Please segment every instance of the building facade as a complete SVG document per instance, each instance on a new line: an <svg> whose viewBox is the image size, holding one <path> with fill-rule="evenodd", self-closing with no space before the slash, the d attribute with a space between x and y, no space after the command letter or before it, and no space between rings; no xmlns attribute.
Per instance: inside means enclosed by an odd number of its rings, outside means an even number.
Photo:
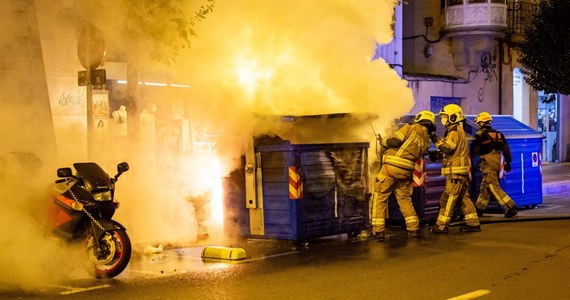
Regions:
<svg viewBox="0 0 570 300"><path fill-rule="evenodd" d="M545 96L541 91L535 91L524 81L518 60L520 44L524 30L531 20L538 7L538 0L432 0L430 1L404 1L397 7L395 15L396 23L395 28L401 28L401 34L395 29L395 40L389 45L382 45L380 52L383 58L395 68L401 76L409 82L409 86L413 91L416 102L410 113L416 113L425 109L438 112L441 107L449 103L459 104L463 109L465 114L474 115L482 111L487 111L492 114L510 115L529 126L542 132L545 137L543 144L543 161L566 161L570 156L566 153L570 142L570 133L564 131L565 116L570 112L563 102L568 96L560 95L551 103L542 103ZM394 48L401 44L401 49Z"/></svg>

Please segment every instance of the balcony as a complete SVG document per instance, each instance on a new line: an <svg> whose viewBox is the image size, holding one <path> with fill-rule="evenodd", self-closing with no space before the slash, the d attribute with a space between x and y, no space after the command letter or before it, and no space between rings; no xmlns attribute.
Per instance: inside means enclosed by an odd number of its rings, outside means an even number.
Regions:
<svg viewBox="0 0 570 300"><path fill-rule="evenodd" d="M507 21L507 7L506 0L444 0L443 15L443 23L442 34L448 38L451 39L455 66L458 70L475 70L479 67L482 55L486 53L492 53L496 46L496 39L502 39L506 36L508 28Z"/></svg>
<svg viewBox="0 0 570 300"><path fill-rule="evenodd" d="M464 36L467 35L485 35L494 38L503 38L508 29L507 20L507 7L506 0L446 0L444 10L444 26L443 31L447 36L452 37L458 35Z"/></svg>
<svg viewBox="0 0 570 300"><path fill-rule="evenodd" d="M532 21L533 15L537 13L539 8L537 0L533 0L525 1L519 0L521 1L509 1L508 8L508 34L509 34L511 43L515 46L519 45L522 41L524 32L526 28Z"/></svg>

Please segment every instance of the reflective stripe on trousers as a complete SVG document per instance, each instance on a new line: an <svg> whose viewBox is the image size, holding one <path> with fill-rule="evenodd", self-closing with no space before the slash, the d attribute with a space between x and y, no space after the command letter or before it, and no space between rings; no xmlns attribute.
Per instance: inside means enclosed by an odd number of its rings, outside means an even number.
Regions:
<svg viewBox="0 0 570 300"><path fill-rule="evenodd" d="M438 217L436 223L440 230L441 229L445 228L449 223L453 215L455 206L457 201L461 201L460 209L465 217L465 221L467 225L475 226L479 225L479 220L477 216L475 207L470 199L468 189L468 177L461 175L449 175L446 179L445 191L442 194L440 201L440 208Z"/></svg>
<svg viewBox="0 0 570 300"><path fill-rule="evenodd" d="M387 204L389 196L394 193L396 199L401 213L406 221L406 226L409 231L414 231L419 230L419 220L412 203L412 195L413 191L412 182L412 172L407 170L385 164L379 174L377 180L374 185L374 191L372 207L371 225L374 232L381 232L385 230L385 220L387 217L388 206Z"/></svg>
<svg viewBox="0 0 570 300"><path fill-rule="evenodd" d="M488 168L487 166L482 166L481 170L483 174L483 177L480 188L480 193L476 202L476 207L479 209L484 210L487 206L490 198L490 194L492 194L500 205L506 210L508 210L516 206L515 202L504 192L500 186L498 176L498 172Z"/></svg>

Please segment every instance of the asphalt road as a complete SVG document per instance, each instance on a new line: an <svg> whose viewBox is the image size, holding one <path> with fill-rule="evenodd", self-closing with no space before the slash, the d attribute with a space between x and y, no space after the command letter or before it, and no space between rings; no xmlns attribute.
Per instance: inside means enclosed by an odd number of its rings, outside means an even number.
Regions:
<svg viewBox="0 0 570 300"><path fill-rule="evenodd" d="M390 228L388 240L383 243L367 240L349 240L343 235L320 239L307 244L270 241L248 241L241 245L248 251L248 259L236 262L218 261L203 261L200 257L202 247L167 249L161 254L148 255L140 254L134 256L127 270L116 278L109 280L94 280L83 274L72 275L66 282L45 286L35 291L23 291L7 284L0 284L0 298L15 299L279 299L567 299L570 295L568 277L570 266L570 219L561 214L555 216L527 218L528 211L524 211L516 219L498 222L485 222L479 233L460 233L455 226L448 235L433 235L424 229L419 239L408 240L402 228ZM561 200L570 199L570 193L557 195ZM489 220L502 218L498 216L488 216ZM530 213L541 212L541 206Z"/></svg>

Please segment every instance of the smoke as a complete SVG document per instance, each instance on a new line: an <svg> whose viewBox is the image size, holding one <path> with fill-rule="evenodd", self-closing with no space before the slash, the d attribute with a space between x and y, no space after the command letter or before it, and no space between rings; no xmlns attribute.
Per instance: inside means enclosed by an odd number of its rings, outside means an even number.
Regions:
<svg viewBox="0 0 570 300"><path fill-rule="evenodd" d="M114 218L127 227L135 252L150 244L186 245L196 242L198 233L208 231L212 243L222 241L219 210L209 199L220 199L221 178L238 168L245 143L255 135L277 135L294 143L375 142L371 124L379 134L387 131L393 120L408 112L413 105L412 93L403 79L381 59L371 60L377 44L391 41L394 0L351 1L347 0L304 0L286 1L240 0L236 1L216 1L214 11L196 25L191 49L181 53L176 64L165 66L141 58L140 74L152 80L191 85L183 93L165 89L142 95L142 107L156 102L156 135L152 143L144 144L115 137L98 140L100 153L97 160L112 176L117 162L128 161L132 168L117 181L117 198L122 203ZM58 158L43 153L41 146L22 142L21 133L4 138L9 144L0 155L12 151L36 153L43 165L41 176L35 176L35 184L20 179L30 176L15 170L22 167L2 168L2 174L13 179L1 182L3 209L0 210L0 243L7 252L0 259L0 270L14 270L0 273L0 281L26 282L31 286L49 278L62 278L67 272L60 267L74 265L59 259L69 246L52 237L43 223L45 186L53 179L56 167L66 167L76 160L87 159L80 145L86 141L77 134L81 126L55 124L58 149ZM47 76L59 81L49 89L69 85L77 91L74 80L62 81L60 73L74 74L81 69L78 60L70 67L68 46L75 47L76 37L72 34L58 34L70 26L53 21L41 23L54 27L41 33L48 36L48 43L43 43ZM167 146L184 149L184 141L169 138L182 136L180 121L170 122L172 103L182 97L184 102L184 119L189 122L190 148L174 154ZM57 19L62 13L51 11L51 1L37 1L42 19ZM12 113L2 113L16 132L22 122ZM107 28L118 28L124 14L105 19ZM105 38L108 45L121 44L127 37L110 35ZM72 43L57 43L58 38L70 38ZM150 45L141 40L141 51ZM21 196L21 189L31 192Z"/></svg>
<svg viewBox="0 0 570 300"><path fill-rule="evenodd" d="M156 116L157 135L166 135L174 128L161 121L172 117L172 103L183 97L184 116L190 123L193 144L191 149L180 156L163 147L167 141L156 141L156 160L143 149L148 145L130 145L130 155L126 156L133 168L118 184L118 193L123 204L117 214L126 224L134 240L173 243L193 242L193 236L204 227L211 231L220 224L199 224L195 214L205 210L200 199L212 197L215 193L212 183L220 176L226 176L239 165L244 146L255 135L276 135L297 143L375 142L373 128L380 133L386 131L394 119L408 112L413 105L412 93L403 79L381 59L372 61L376 43L388 43L392 38L393 8L397 1L291 1L242 0L216 3L213 12L195 26L196 37L191 38L191 48L180 55L176 64L162 65L148 60L153 43L143 38L138 40L141 81L173 82L191 85L183 92L171 89L146 89L141 95L141 108L154 102L158 109ZM124 23L124 17L107 15L104 22L98 24L104 32L116 32ZM128 37L108 35L106 43L110 45L124 45ZM200 143L207 144L208 149L200 148Z"/></svg>
<svg viewBox="0 0 570 300"><path fill-rule="evenodd" d="M408 112L413 104L412 94L406 83L382 60L371 61L376 42L389 42L392 36L391 25L395 1L329 1L325 4L321 1L261 1L248 0L217 4L214 13L196 27L197 36L187 56L181 60L187 80L192 83L192 97L189 101L193 120L208 124L215 131L224 135L222 148L230 155L240 153L243 142L251 136L252 132L271 131L277 134L285 124L261 122L251 114L296 116L344 113L376 115L377 119L363 118L353 118L350 132L343 127L329 128L327 122L316 124L312 131L312 138L320 140L338 141L356 139L367 141L372 137L369 121L380 131L385 128L396 118ZM303 141L311 141L311 136L308 130Z"/></svg>
<svg viewBox="0 0 570 300"><path fill-rule="evenodd" d="M50 234L46 221L47 204L45 183L46 178L42 163L38 157L30 153L16 152L11 152L0 156L0 211L0 248L2 252L0 259L0 282L5 282L27 289L33 289L43 284L52 283L61 280L71 273L81 271L79 252L70 245Z"/></svg>

